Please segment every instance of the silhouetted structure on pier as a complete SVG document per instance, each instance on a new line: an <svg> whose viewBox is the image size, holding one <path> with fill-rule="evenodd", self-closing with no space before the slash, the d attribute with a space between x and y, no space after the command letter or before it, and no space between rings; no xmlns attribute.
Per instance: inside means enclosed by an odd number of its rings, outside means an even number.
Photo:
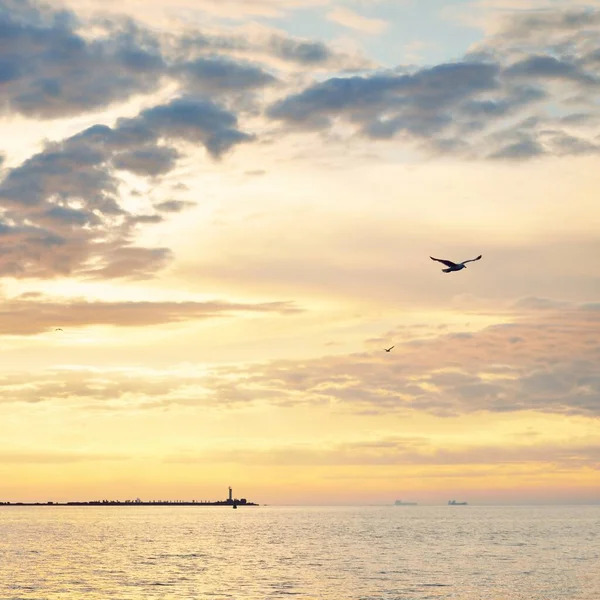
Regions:
<svg viewBox="0 0 600 600"><path fill-rule="evenodd" d="M46 502L0 502L0 506L232 506L235 508L240 505L245 506L258 506L258 504L252 502L248 502L246 498L234 499L232 489L230 486L227 500L216 501L198 500L185 501L183 500L158 500L142 501L139 497L135 500L126 500L124 501L103 499L105 500L81 501L55 502L50 501Z"/></svg>

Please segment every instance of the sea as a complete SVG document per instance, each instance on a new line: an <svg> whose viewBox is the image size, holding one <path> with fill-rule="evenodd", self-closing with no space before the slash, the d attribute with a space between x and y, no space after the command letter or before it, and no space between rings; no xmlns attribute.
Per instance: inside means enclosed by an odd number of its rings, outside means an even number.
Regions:
<svg viewBox="0 0 600 600"><path fill-rule="evenodd" d="M600 600L600 506L546 506L492 507L488 506L242 507L127 506L115 507L11 507L0 507L0 599L5 600L94 600L209 599L262 600L266 599L373 600Z"/></svg>

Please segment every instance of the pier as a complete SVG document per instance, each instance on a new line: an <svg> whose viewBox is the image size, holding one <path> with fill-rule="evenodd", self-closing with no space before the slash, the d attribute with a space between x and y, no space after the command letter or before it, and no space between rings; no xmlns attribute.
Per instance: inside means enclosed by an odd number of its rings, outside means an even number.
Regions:
<svg viewBox="0 0 600 600"><path fill-rule="evenodd" d="M258 504L249 501L245 498L233 498L232 488L228 487L229 492L227 500L212 501L206 500L153 500L145 501L138 498L134 500L110 500L106 499L100 500L56 502L52 501L42 502L6 502L0 501L0 506L199 506L232 506L236 508L239 506L258 506Z"/></svg>

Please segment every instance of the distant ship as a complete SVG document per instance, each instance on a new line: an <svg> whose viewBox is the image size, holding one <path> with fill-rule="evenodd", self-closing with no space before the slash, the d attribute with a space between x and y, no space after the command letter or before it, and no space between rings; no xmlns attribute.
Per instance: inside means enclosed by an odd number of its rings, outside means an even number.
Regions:
<svg viewBox="0 0 600 600"><path fill-rule="evenodd" d="M469 503L465 502L458 502L455 500L450 500L449 502L448 500L448 505L455 506L459 506L466 505Z"/></svg>
<svg viewBox="0 0 600 600"><path fill-rule="evenodd" d="M418 504L415 502L404 502L400 500L396 500L395 502L395 506L414 506Z"/></svg>

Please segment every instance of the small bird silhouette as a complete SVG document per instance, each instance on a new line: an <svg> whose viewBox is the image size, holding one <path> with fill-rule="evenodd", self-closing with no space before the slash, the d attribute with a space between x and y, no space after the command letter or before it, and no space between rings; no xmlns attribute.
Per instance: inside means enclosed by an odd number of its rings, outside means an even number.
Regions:
<svg viewBox="0 0 600 600"><path fill-rule="evenodd" d="M390 352L395 346L391 346L390 348L387 348L383 349L387 352Z"/></svg>
<svg viewBox="0 0 600 600"><path fill-rule="evenodd" d="M56 328L55 331L63 331L63 329L61 328Z"/></svg>
<svg viewBox="0 0 600 600"><path fill-rule="evenodd" d="M435 258L430 256L430 257L433 260L444 264L449 268L441 270L446 273L451 272L458 271L466 268L466 263L471 262L477 261L481 259L483 255L479 255L479 256L473 259L466 260L460 263L455 263L448 260Z"/></svg>

